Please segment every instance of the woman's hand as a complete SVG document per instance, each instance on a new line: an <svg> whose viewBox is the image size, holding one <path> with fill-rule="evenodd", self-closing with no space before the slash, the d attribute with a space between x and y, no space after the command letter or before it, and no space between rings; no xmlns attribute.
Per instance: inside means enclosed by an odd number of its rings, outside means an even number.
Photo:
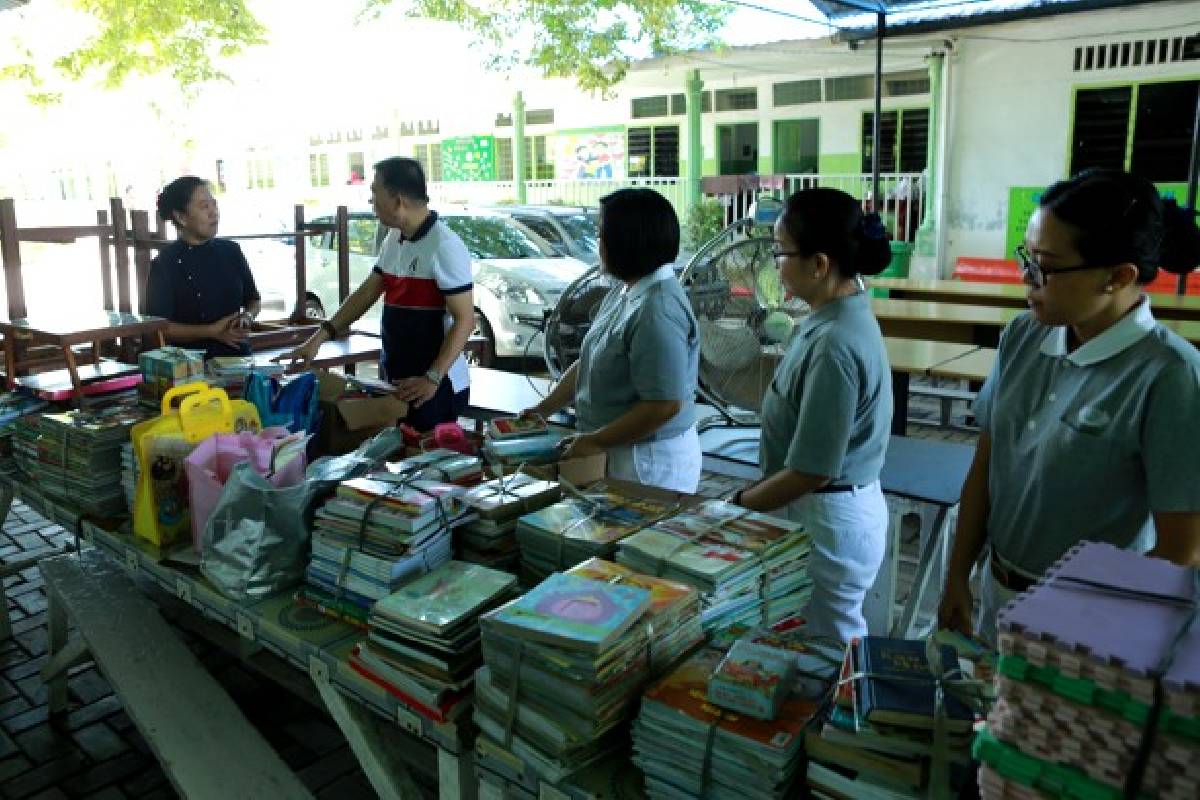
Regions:
<svg viewBox="0 0 1200 800"><path fill-rule="evenodd" d="M210 338L232 347L239 347L247 337L247 330L240 327L239 322L242 312L235 312L216 321L209 326Z"/></svg>
<svg viewBox="0 0 1200 800"><path fill-rule="evenodd" d="M944 629L955 630L968 635L973 633L971 618L973 606L973 598L971 594L968 580L949 575L943 592L938 611L938 627Z"/></svg>
<svg viewBox="0 0 1200 800"><path fill-rule="evenodd" d="M560 443L562 450L562 459L582 458L606 452L605 448L596 442L591 434L580 434L564 438Z"/></svg>

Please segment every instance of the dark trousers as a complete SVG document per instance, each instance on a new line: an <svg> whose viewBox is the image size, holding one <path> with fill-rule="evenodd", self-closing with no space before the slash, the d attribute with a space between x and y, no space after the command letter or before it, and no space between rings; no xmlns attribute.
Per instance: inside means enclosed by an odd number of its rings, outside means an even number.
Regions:
<svg viewBox="0 0 1200 800"><path fill-rule="evenodd" d="M437 424L448 422L456 422L468 408L470 391L469 387L455 393L448 377L444 377L433 397L418 407L411 407L404 422L421 432L431 431Z"/></svg>

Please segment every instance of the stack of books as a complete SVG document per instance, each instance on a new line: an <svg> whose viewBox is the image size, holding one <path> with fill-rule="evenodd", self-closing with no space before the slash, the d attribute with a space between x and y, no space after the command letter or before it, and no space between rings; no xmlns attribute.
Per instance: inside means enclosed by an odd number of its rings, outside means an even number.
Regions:
<svg viewBox="0 0 1200 800"><path fill-rule="evenodd" d="M134 507L137 483L140 475L140 469L133 449L132 442L124 442L120 448L121 488L126 501L128 513L132 514Z"/></svg>
<svg viewBox="0 0 1200 800"><path fill-rule="evenodd" d="M483 478L481 460L476 456L465 455L448 449L435 449L411 456L396 462L389 462L386 466L388 471L394 474L429 480L435 480L466 487L471 487L480 483Z"/></svg>
<svg viewBox="0 0 1200 800"><path fill-rule="evenodd" d="M210 386L223 388L230 397L241 397L247 380L252 372L272 377L282 377L286 371L286 365L261 356L220 356L209 359L206 363L206 381Z"/></svg>
<svg viewBox="0 0 1200 800"><path fill-rule="evenodd" d="M927 655L929 646L935 648L942 665L939 673L946 682L963 679L956 652L949 646L917 640L904 640L869 636L850 644L842 670L843 677L830 718L822 727L809 730L805 745L810 761L809 784L820 796L839 797L851 786L853 796L925 797L932 776L931 763L935 750L935 683ZM948 768L953 768L954 783L962 783L969 760L971 735L976 716L974 710L950 688L943 691L945 735L943 752Z"/></svg>
<svg viewBox="0 0 1200 800"><path fill-rule="evenodd" d="M11 475L16 474L17 468L13 455L12 439L17 420L26 415L40 412L48 406L48 402L25 391L0 392L0 474Z"/></svg>
<svg viewBox="0 0 1200 800"><path fill-rule="evenodd" d="M519 561L519 550L515 534L518 519L521 515L541 509L558 501L561 495L560 484L517 473L513 475L484 482L465 493L462 499L467 508L474 512L475 517L456 530L456 546L459 557L466 561L512 571Z"/></svg>
<svg viewBox="0 0 1200 800"><path fill-rule="evenodd" d="M484 458L488 463L506 466L548 464L557 462L561 455L561 440L568 435L573 435L573 431L563 428L547 428L543 425L539 431L527 433L516 432L504 438L486 438L484 446Z"/></svg>
<svg viewBox="0 0 1200 800"><path fill-rule="evenodd" d="M653 500L631 497L598 485L583 495L574 495L534 513L521 517L516 528L517 540L520 546L523 575L526 579L539 580L557 570L567 569L593 557L613 560L619 541L668 516L676 510L673 506ZM628 564L634 571L650 574L658 574L634 564Z"/></svg>
<svg viewBox="0 0 1200 800"><path fill-rule="evenodd" d="M620 727L628 720L648 674L646 626L637 624L652 605L651 592L634 586L618 585L560 573L550 576L530 592L481 618L484 665L477 674L474 718L482 734L520 758L544 779L556 783L621 747Z"/></svg>
<svg viewBox="0 0 1200 800"><path fill-rule="evenodd" d="M306 584L296 596L297 601L364 628L372 605L408 581L434 569L451 558L451 528L462 512L457 497L462 488L438 482L418 480L397 480L389 473L377 473L341 482L334 493L316 512L312 537L312 557L306 571Z"/></svg>
<svg viewBox="0 0 1200 800"><path fill-rule="evenodd" d="M651 595L651 605L639 622L645 629L650 654L652 675L657 676L673 668L681 658L704 640L704 632L700 623L699 597L695 589L684 584L637 573L619 564L598 558L592 558L572 568L566 573L615 585L631 586L648 590Z"/></svg>
<svg viewBox="0 0 1200 800"><path fill-rule="evenodd" d="M704 608L703 619L705 630L716 631L737 624L770 625L798 613L811 593L811 581L806 571L811 542L800 523L755 512L716 499L661 521L620 541L617 561L637 571L667 577L696 587L701 593Z"/></svg>
<svg viewBox="0 0 1200 800"><path fill-rule="evenodd" d="M726 654L721 650L707 647L688 659L683 665L646 691L633 731L634 762L645 775L646 793L653 800L683 798L751 798L755 800L788 800L801 796L804 773L802 769L804 731L820 708L821 701L790 695L785 698L775 720L761 720L739 713L724 710L707 700L709 680Z"/></svg>
<svg viewBox="0 0 1200 800"><path fill-rule="evenodd" d="M127 511L126 498L122 488L121 446L129 441L131 427L154 414L131 400L122 404L61 412L45 412L21 417L14 425L13 451L18 468L41 491L70 503L81 511L103 517L120 516Z"/></svg>
<svg viewBox="0 0 1200 800"><path fill-rule="evenodd" d="M1200 588L1197 571L1106 544L1086 542L1073 548L1036 584L1005 607L999 617L998 701L987 718L987 730L976 739L974 753L981 765L979 781L983 798L1050 796L1120 798L1136 763L1157 709L1156 732L1149 740L1138 797L1177 799L1200 797L1200 626L1194 623Z"/></svg>
<svg viewBox="0 0 1200 800"><path fill-rule="evenodd" d="M204 379L205 369L204 359L205 351L169 346L141 353L138 358L138 364L144 380L138 387L138 395L141 402L155 409L160 409L162 398L171 388Z"/></svg>
<svg viewBox="0 0 1200 800"><path fill-rule="evenodd" d="M367 640L357 645L350 658L351 667L389 691L411 709L438 723L460 718L466 709L474 674L480 663L479 615L510 599L516 592L516 576L479 566L452 560L421 577L416 578L375 604L368 618L369 632Z"/></svg>

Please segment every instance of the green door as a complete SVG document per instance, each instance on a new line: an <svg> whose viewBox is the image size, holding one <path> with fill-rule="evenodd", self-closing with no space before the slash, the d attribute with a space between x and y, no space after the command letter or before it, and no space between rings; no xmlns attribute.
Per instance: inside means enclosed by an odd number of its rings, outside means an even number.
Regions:
<svg viewBox="0 0 1200 800"><path fill-rule="evenodd" d="M757 172L758 160L758 123L741 123L717 126L719 162L719 174L725 175L740 174L752 174Z"/></svg>
<svg viewBox="0 0 1200 800"><path fill-rule="evenodd" d="M818 172L819 154L819 119L803 119L801 120L777 120L774 124L773 150L774 156L774 172L784 174L814 174Z"/></svg>

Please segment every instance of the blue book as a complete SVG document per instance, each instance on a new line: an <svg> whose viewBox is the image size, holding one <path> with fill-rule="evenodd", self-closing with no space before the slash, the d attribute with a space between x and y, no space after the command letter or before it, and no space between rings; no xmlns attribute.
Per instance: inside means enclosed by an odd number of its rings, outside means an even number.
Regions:
<svg viewBox="0 0 1200 800"><path fill-rule="evenodd" d="M609 649L651 606L651 593L644 589L592 580L569 574L555 573L529 592L483 617L483 626L496 626L508 635L569 649L600 654Z"/></svg>
<svg viewBox="0 0 1200 800"><path fill-rule="evenodd" d="M911 728L930 729L934 727L934 700L935 688L927 657L925 641L868 636L859 641L855 658L859 670L867 676L857 682L861 717L869 723L893 725ZM967 706L946 691L944 703L948 732L967 732L973 727L974 715ZM962 679L954 649L943 644L939 649L944 667L951 679Z"/></svg>

